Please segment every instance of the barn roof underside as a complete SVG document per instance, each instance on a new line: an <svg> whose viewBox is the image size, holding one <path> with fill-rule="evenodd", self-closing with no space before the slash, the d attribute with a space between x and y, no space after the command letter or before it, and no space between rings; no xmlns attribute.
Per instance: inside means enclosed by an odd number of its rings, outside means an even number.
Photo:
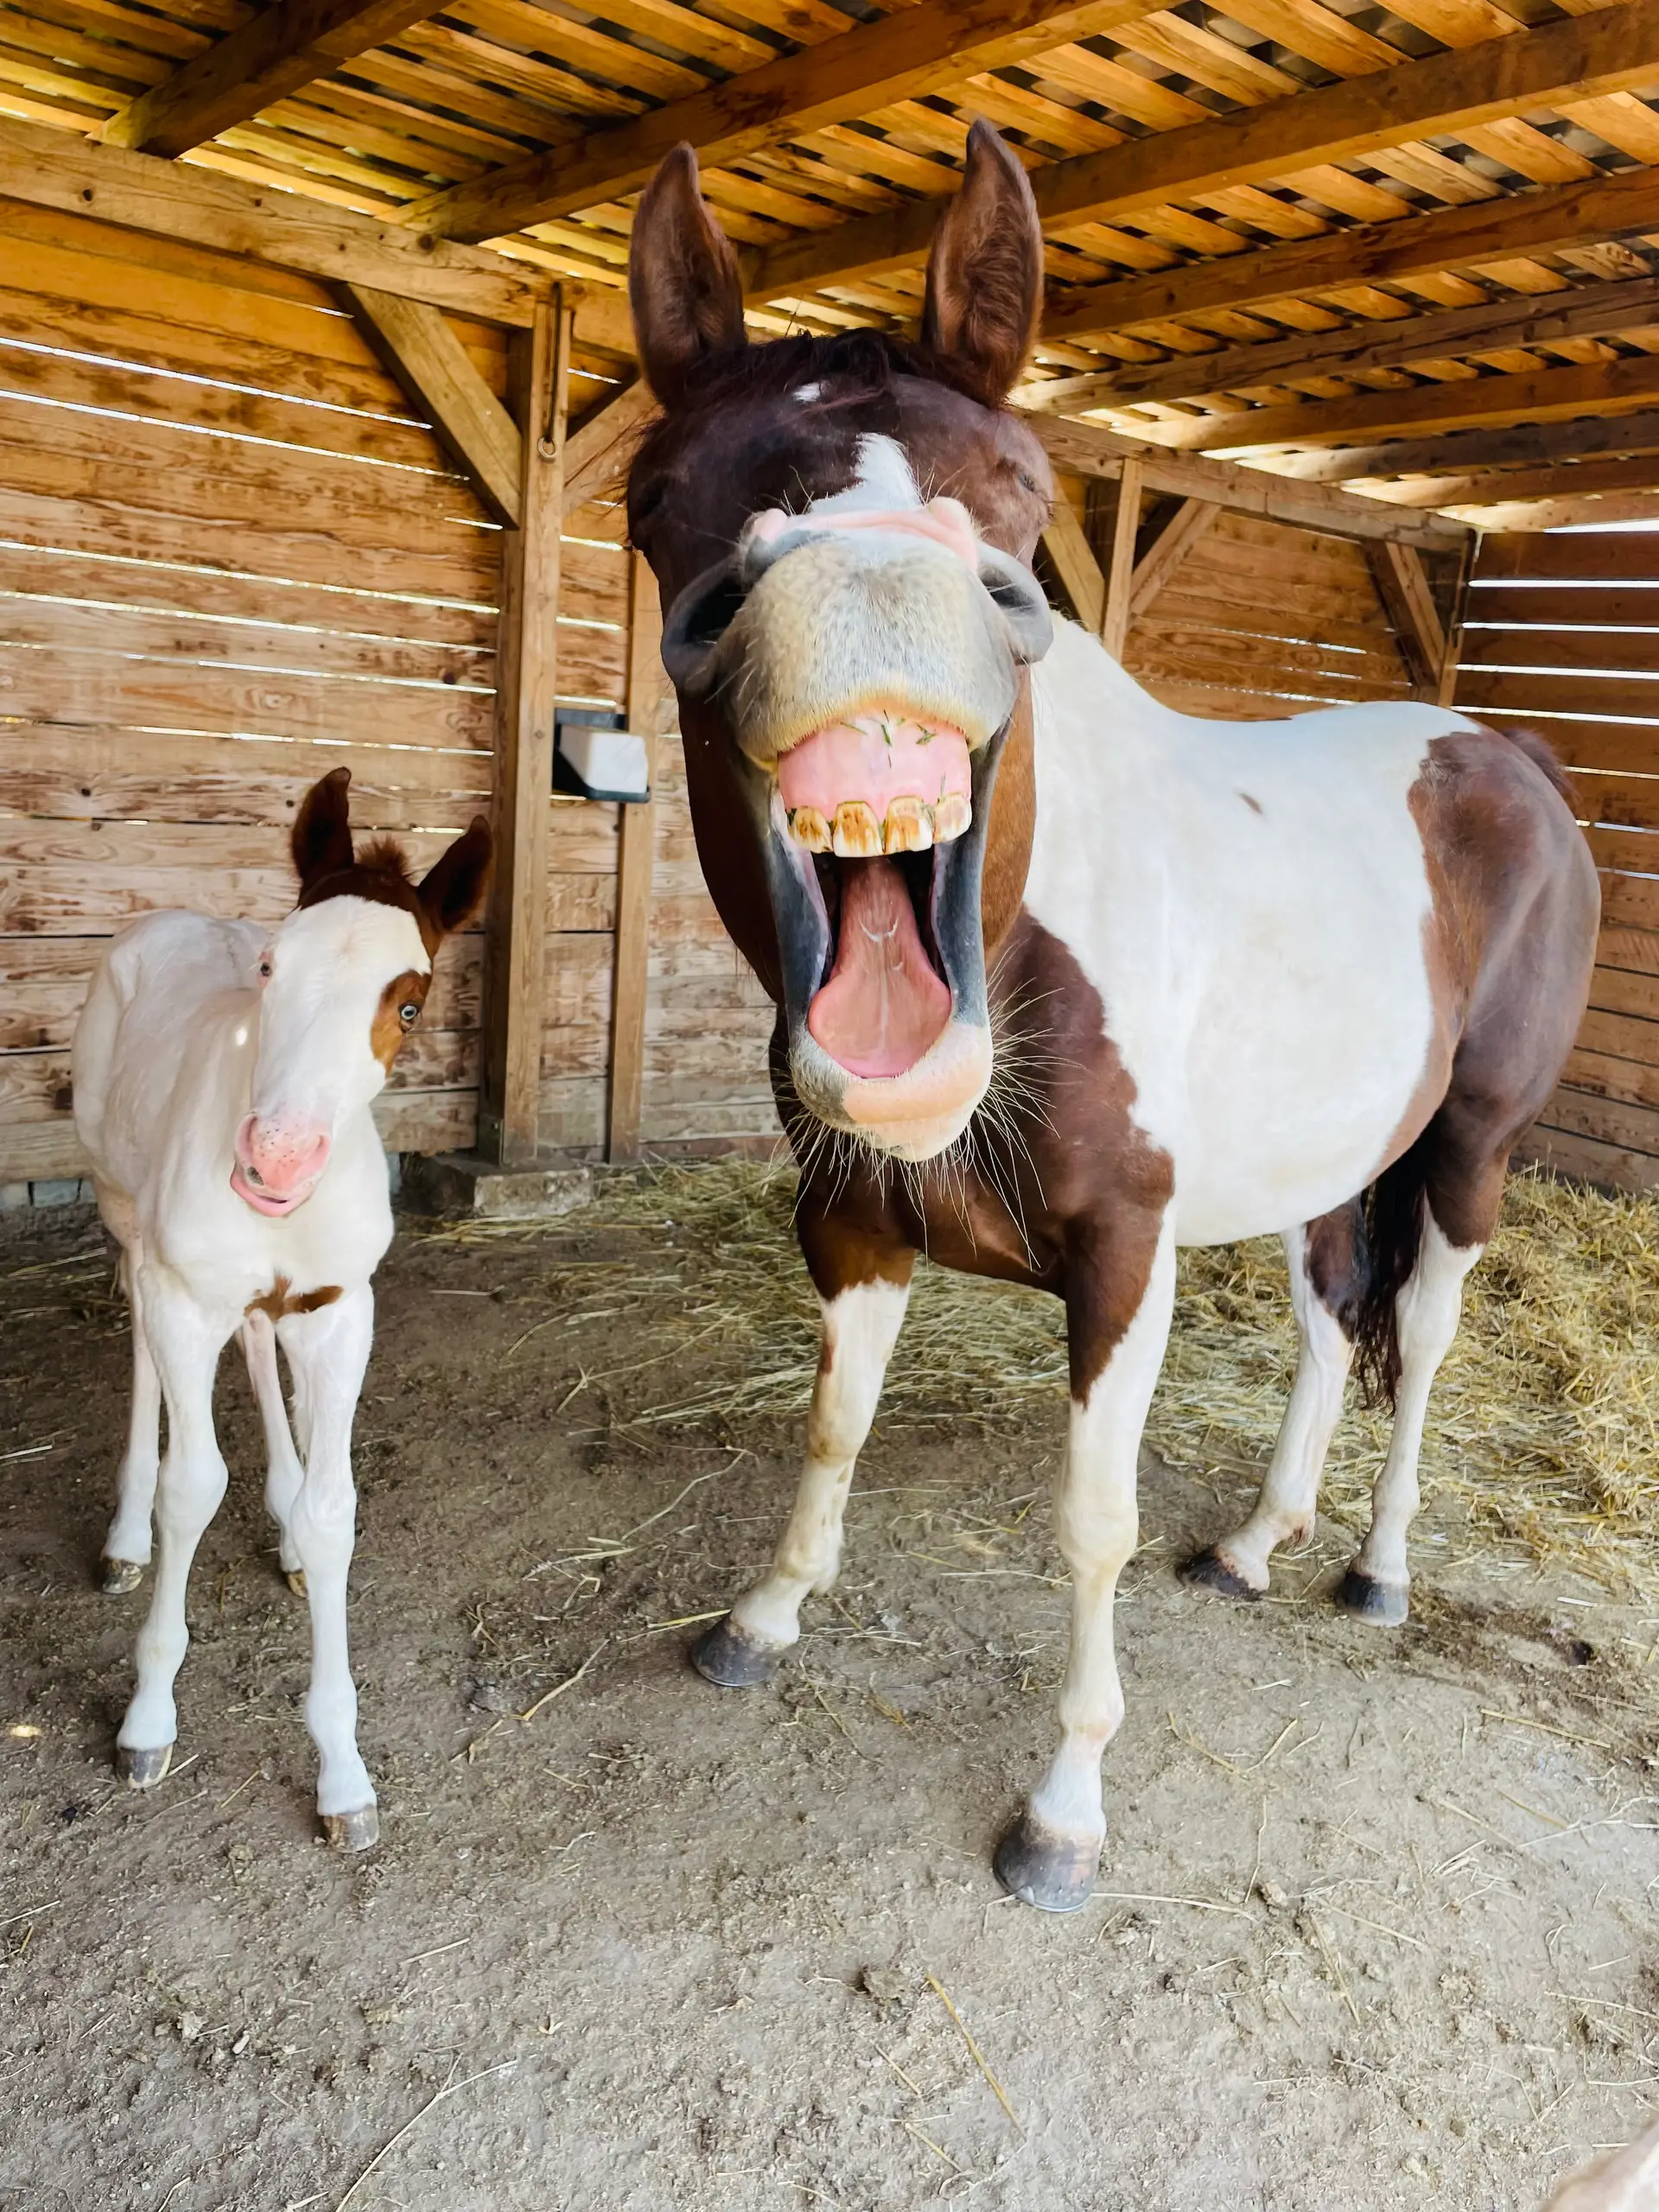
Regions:
<svg viewBox="0 0 1659 2212"><path fill-rule="evenodd" d="M659 152L683 137L700 148L705 193L741 249L757 329L904 323L916 314L932 213L955 185L970 122L993 119L1028 164L1048 238L1049 315L1023 401L1187 452L1218 454L1498 527L1659 514L1659 0L1243 0L1148 10L1124 0L928 0L897 8L878 0L467 0L429 12L416 0L281 0L260 11L232 0L17 0L0 7L0 113L219 170L505 253L596 287L622 286L632 207Z"/></svg>

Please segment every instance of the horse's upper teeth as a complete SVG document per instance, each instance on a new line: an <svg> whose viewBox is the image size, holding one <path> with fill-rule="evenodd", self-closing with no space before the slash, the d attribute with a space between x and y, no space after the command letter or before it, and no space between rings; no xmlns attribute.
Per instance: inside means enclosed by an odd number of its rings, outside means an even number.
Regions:
<svg viewBox="0 0 1659 2212"><path fill-rule="evenodd" d="M789 831L794 841L813 853L831 853L844 858L870 858L906 851L923 851L961 836L972 823L970 801L958 793L946 793L931 807L917 797L904 795L892 800L884 822L879 820L868 801L845 801L837 805L831 823L817 808L804 805L789 810Z"/></svg>

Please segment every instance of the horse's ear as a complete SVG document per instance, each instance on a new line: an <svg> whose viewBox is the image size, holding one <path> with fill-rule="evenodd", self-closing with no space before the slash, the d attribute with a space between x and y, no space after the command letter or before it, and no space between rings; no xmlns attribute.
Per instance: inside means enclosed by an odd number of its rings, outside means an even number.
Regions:
<svg viewBox="0 0 1659 2212"><path fill-rule="evenodd" d="M642 195L632 223L629 267L629 291L640 362L652 391L665 408L672 409L683 397L688 374L706 357L746 346L741 280L734 251L701 196L697 161L690 145L683 143L664 158Z"/></svg>
<svg viewBox="0 0 1659 2212"><path fill-rule="evenodd" d="M353 847L348 817L351 770L343 765L327 774L308 791L302 804L291 832L291 851L302 893L321 879L350 869L353 863Z"/></svg>
<svg viewBox="0 0 1659 2212"><path fill-rule="evenodd" d="M442 937L462 926L478 908L486 887L493 856L493 836L486 817L477 814L466 832L446 849L418 887L417 896L432 927Z"/></svg>
<svg viewBox="0 0 1659 2212"><path fill-rule="evenodd" d="M988 405L1000 404L1014 384L1037 334L1043 297L1043 239L1036 205L1024 169L992 125L981 118L970 128L963 186L940 220L930 255L921 329L922 341L967 372L979 397Z"/></svg>

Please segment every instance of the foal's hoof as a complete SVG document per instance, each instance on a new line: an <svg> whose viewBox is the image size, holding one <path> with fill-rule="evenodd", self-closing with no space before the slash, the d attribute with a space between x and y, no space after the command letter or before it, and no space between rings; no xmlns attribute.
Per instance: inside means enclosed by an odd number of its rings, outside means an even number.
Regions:
<svg viewBox="0 0 1659 2212"><path fill-rule="evenodd" d="M1258 1603L1265 1593L1249 1584L1223 1560L1212 1547L1195 1554L1179 1565L1177 1571L1180 1580L1191 1586L1235 1599Z"/></svg>
<svg viewBox="0 0 1659 2212"><path fill-rule="evenodd" d="M715 1624L695 1646L691 1655L693 1666L706 1681L722 1688L755 1687L768 1681L775 1672L782 1654L764 1645L734 1626L728 1615Z"/></svg>
<svg viewBox="0 0 1659 2212"><path fill-rule="evenodd" d="M132 1789L141 1790L154 1787L161 1783L168 1771L175 1747L172 1743L156 1747L141 1748L118 1745L115 1762L117 1775Z"/></svg>
<svg viewBox="0 0 1659 2212"><path fill-rule="evenodd" d="M1408 1616L1408 1586L1387 1584L1351 1565L1335 1592L1335 1602L1340 1608L1375 1626L1396 1627L1405 1624Z"/></svg>
<svg viewBox="0 0 1659 2212"><path fill-rule="evenodd" d="M296 1597L304 1599L308 1597L308 1588L305 1573L302 1567L283 1570L285 1580L289 1590Z"/></svg>
<svg viewBox="0 0 1659 2212"><path fill-rule="evenodd" d="M140 1586L144 1571L143 1564L105 1555L101 1562L101 1589L104 1594L115 1596L128 1594Z"/></svg>
<svg viewBox="0 0 1659 2212"><path fill-rule="evenodd" d="M1002 1836L994 1856L994 1871L1005 1889L1018 1899L1047 1912L1063 1914L1080 1910L1091 1897L1098 1866L1099 1846L1079 1843L1035 1824L1028 1813L1023 1813Z"/></svg>
<svg viewBox="0 0 1659 2212"><path fill-rule="evenodd" d="M355 1853L368 1850L378 1843L379 1833L377 1806L372 1805L365 1808L340 1814L321 1815L321 1821L325 1837L330 1847L341 1852Z"/></svg>

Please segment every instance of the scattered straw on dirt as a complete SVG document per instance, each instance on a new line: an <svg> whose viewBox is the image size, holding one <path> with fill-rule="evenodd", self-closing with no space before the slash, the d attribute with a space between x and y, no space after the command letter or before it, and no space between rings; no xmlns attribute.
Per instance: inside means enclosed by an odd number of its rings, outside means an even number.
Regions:
<svg viewBox="0 0 1659 2212"><path fill-rule="evenodd" d="M1526 1173L1511 1179L1498 1236L1469 1283L1463 1331L1439 1378L1423 1456L1424 1489L1455 1495L1472 1522L1616 1587L1659 1592L1659 1199L1598 1195ZM536 1230L467 1225L431 1232L449 1241L534 1233L551 1248L546 1290L555 1311L518 1338L512 1353L548 1337L584 1363L565 1403L575 1417L585 1401L627 1433L702 1430L733 1437L744 1417L786 1415L805 1408L817 1363L817 1309L792 1236L793 1170L734 1160L613 1179L595 1206ZM1270 1452L1294 1369L1295 1341L1282 1258L1276 1239L1183 1254L1175 1329L1147 1433L1166 1459L1194 1471L1255 1472ZM1052 1298L923 1265L881 1404L885 1427L1001 1425L1061 1398L1067 1376L1062 1313ZM1387 1436L1387 1416L1354 1406L1352 1391L1322 1494L1325 1509L1350 1524L1362 1518ZM652 1366L702 1348L709 1380L693 1395L664 1402L651 1392Z"/></svg>

